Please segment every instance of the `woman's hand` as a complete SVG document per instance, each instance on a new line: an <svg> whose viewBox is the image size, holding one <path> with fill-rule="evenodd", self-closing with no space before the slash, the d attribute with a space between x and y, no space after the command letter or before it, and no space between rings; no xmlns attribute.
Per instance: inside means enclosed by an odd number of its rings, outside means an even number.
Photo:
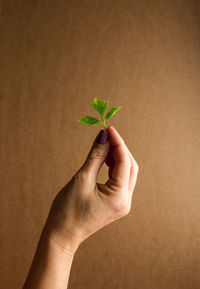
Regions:
<svg viewBox="0 0 200 289"><path fill-rule="evenodd" d="M123 140L114 127L110 126L107 130L101 131L94 142L92 147L83 165L57 195L52 204L48 218L44 228L49 239L57 247L65 252L75 252L81 242L96 231L110 223L128 214L130 210L133 191L135 186L138 172L138 166ZM109 168L108 174L109 178L105 184L97 183L97 177L100 169L105 161Z"/></svg>

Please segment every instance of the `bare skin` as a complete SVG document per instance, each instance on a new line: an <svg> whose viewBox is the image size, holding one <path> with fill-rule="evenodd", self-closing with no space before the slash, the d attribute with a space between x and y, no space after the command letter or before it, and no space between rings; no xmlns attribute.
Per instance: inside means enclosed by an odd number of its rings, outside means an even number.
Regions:
<svg viewBox="0 0 200 289"><path fill-rule="evenodd" d="M125 143L114 127L110 126L107 129L109 136L109 140L104 144L99 144L94 141L91 149L84 163L71 179L57 195L53 201L50 211L39 241L32 265L24 285L23 289L66 289L68 282L71 266L75 252L83 241L98 230L112 222L130 213L132 197L136 182L139 168L137 163L128 149ZM97 183L97 177L100 169L105 161L109 168L108 173L108 179L105 184Z"/></svg>

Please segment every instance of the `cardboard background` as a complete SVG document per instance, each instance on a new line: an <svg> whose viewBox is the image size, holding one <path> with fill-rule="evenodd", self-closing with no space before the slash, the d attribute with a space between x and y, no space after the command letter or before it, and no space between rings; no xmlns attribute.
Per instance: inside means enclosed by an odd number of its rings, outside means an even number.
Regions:
<svg viewBox="0 0 200 289"><path fill-rule="evenodd" d="M100 126L87 127L77 122L79 118L91 112L89 104L95 96L108 100L113 105L122 105L121 111L112 119L112 123L123 137L139 165L140 169L133 199L133 209L128 216L104 228L82 244L77 252L72 268L69 285L70 289L94 288L99 289L132 289L194 289L200 287L200 115L200 1L152 1L115 0L110 1L18 0L5 0L0 2L0 168L1 179L0 186L0 276L2 287L8 289L21 288L28 272L39 237L53 198L83 162L98 131ZM99 179L106 180L107 170L104 166Z"/></svg>

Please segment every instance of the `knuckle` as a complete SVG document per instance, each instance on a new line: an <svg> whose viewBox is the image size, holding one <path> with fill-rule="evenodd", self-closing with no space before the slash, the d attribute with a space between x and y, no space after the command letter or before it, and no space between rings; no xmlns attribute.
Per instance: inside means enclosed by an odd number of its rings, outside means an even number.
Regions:
<svg viewBox="0 0 200 289"><path fill-rule="evenodd" d="M131 168L132 164L131 158L127 155L126 158L126 163L129 168Z"/></svg>
<svg viewBox="0 0 200 289"><path fill-rule="evenodd" d="M139 168L137 161L135 159L131 153L130 158L131 156L131 160L135 168Z"/></svg>
<svg viewBox="0 0 200 289"><path fill-rule="evenodd" d="M131 207L129 202L126 202L124 205L124 207L123 205L120 214L121 212L121 216L125 216L125 215L129 214L130 210Z"/></svg>
<svg viewBox="0 0 200 289"><path fill-rule="evenodd" d="M90 155L90 159L103 159L104 157L105 156L101 153L103 152L97 149L94 149L90 152L89 157Z"/></svg>
<svg viewBox="0 0 200 289"><path fill-rule="evenodd" d="M73 178L75 182L79 183L83 183L86 182L87 178L88 180L88 175L86 171L82 170L79 170L74 176Z"/></svg>
<svg viewBox="0 0 200 289"><path fill-rule="evenodd" d="M123 214L120 216L125 216L129 214L131 209L131 206L127 205L124 209L124 211L123 209L121 213Z"/></svg>
<svg viewBox="0 0 200 289"><path fill-rule="evenodd" d="M130 211L130 206L128 198L127 197L125 198L120 198L116 200L115 199L114 208L115 213L119 216L123 216L128 214Z"/></svg>
<svg viewBox="0 0 200 289"><path fill-rule="evenodd" d="M136 173L138 173L139 169L138 163L136 161L132 155L130 154L131 167L132 165Z"/></svg>
<svg viewBox="0 0 200 289"><path fill-rule="evenodd" d="M136 172L138 173L139 169L139 166L135 160L134 163L134 167Z"/></svg>
<svg viewBox="0 0 200 289"><path fill-rule="evenodd" d="M131 168L132 167L132 163L130 159L129 160L129 168Z"/></svg>

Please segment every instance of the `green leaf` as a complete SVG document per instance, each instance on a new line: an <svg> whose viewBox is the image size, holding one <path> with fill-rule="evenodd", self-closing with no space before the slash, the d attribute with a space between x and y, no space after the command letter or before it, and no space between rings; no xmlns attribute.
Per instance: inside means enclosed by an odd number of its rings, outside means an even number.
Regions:
<svg viewBox="0 0 200 289"><path fill-rule="evenodd" d="M120 111L118 110L122 107L120 106L115 107L111 108L107 115L106 115L105 119L109 119L110 118L118 111Z"/></svg>
<svg viewBox="0 0 200 289"><path fill-rule="evenodd" d="M93 102L91 104L92 107L99 112L103 120L104 117L104 114L107 107L109 103L110 102L106 101L96 98L94 98Z"/></svg>
<svg viewBox="0 0 200 289"><path fill-rule="evenodd" d="M107 100L104 105L104 107L102 111L104 117L104 114L106 110L109 103Z"/></svg>
<svg viewBox="0 0 200 289"><path fill-rule="evenodd" d="M90 116L87 116L79 120L78 121L85 124L90 125L96 124L100 122L101 121L95 118Z"/></svg>

